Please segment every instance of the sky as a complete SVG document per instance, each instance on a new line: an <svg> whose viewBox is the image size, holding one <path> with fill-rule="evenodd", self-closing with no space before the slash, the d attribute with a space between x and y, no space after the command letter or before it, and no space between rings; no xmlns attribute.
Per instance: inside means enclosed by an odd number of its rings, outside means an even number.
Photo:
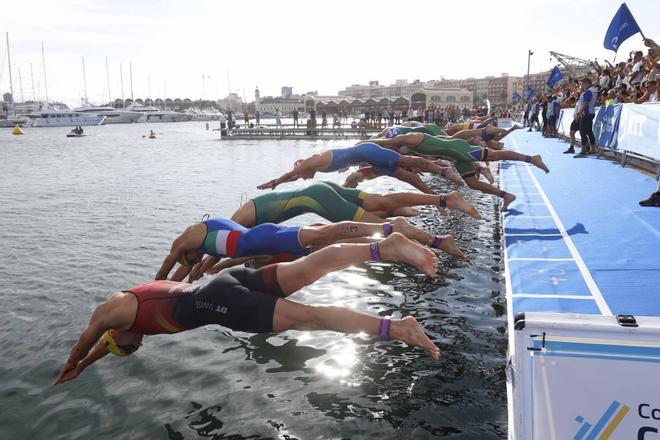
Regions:
<svg viewBox="0 0 660 440"><path fill-rule="evenodd" d="M584 58L613 59L614 53L603 48L604 33L621 2L610 0L474 0L467 2L418 0L414 2L335 0L327 2L291 1L239 1L190 0L36 1L3 1L0 23L3 39L0 49L0 92L9 91L9 79L4 32L9 32L15 100L20 101L19 67L24 100L35 98L44 99L41 46L44 42L49 99L77 105L84 94L82 62L84 56L88 101L97 105L122 96L120 65L123 72L123 97L130 98L129 62L132 67L133 97L211 99L225 97L230 90L253 101L256 85L263 96L280 94L280 86L293 86L295 94L313 90L332 96L348 85L376 80L388 85L397 79L420 80L475 77L500 74L523 75L527 70L527 50L532 49L531 72L547 71L554 65L549 50ZM645 35L660 42L660 0L628 0L629 7ZM644 48L639 34L621 44L618 57L623 59L630 50ZM106 56L109 65L110 95L106 74Z"/></svg>

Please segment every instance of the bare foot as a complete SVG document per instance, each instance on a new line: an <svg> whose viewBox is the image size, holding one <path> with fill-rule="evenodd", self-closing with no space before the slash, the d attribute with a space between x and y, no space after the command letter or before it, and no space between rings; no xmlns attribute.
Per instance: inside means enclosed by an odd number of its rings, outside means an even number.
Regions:
<svg viewBox="0 0 660 440"><path fill-rule="evenodd" d="M430 244L433 240L433 236L424 230L407 222L409 221L402 217L395 217L389 222L392 226L392 232L397 232L412 240L415 240L421 243Z"/></svg>
<svg viewBox="0 0 660 440"><path fill-rule="evenodd" d="M458 173L453 167L445 167L446 171L446 178L455 184L460 187L464 185L464 182L462 178Z"/></svg>
<svg viewBox="0 0 660 440"><path fill-rule="evenodd" d="M385 260L391 260L404 262L416 266L430 277L436 277L438 260L436 255L431 251L418 243L411 241L399 233L395 232L385 239L378 242L378 246L381 257Z"/></svg>
<svg viewBox="0 0 660 440"><path fill-rule="evenodd" d="M466 259L464 254L457 245L452 235L446 235L441 237L442 239L438 248L438 249L447 254L460 259Z"/></svg>
<svg viewBox="0 0 660 440"><path fill-rule="evenodd" d="M491 185L494 183L494 178L489 167L488 166L484 166L479 168L479 173L484 176Z"/></svg>
<svg viewBox="0 0 660 440"><path fill-rule="evenodd" d="M467 202L462 198L458 192L454 191L446 195L446 202L447 208L453 209L467 214L476 219L480 219L480 215L474 206Z"/></svg>
<svg viewBox="0 0 660 440"><path fill-rule="evenodd" d="M547 173L549 173L550 170L548 168L544 163L540 155L537 155L532 157L531 163L537 167L541 169Z"/></svg>
<svg viewBox="0 0 660 440"><path fill-rule="evenodd" d="M397 208L393 209L393 215L396 216L400 216L409 217L418 216L420 213L420 211L414 208L410 207L399 207L401 208Z"/></svg>
<svg viewBox="0 0 660 440"><path fill-rule="evenodd" d="M435 360L439 359L440 353L439 349L426 335L416 320L411 315L399 320L391 320L390 338L402 341L409 345L411 345L422 348L430 356Z"/></svg>
<svg viewBox="0 0 660 440"><path fill-rule="evenodd" d="M508 210L508 207L516 198L515 194L507 193L503 199L503 204L502 208L504 211Z"/></svg>

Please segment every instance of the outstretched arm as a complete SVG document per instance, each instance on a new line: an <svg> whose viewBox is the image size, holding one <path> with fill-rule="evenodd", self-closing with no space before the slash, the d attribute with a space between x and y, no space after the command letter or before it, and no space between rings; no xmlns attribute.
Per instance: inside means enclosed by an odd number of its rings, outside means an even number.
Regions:
<svg viewBox="0 0 660 440"><path fill-rule="evenodd" d="M106 302L98 306L93 313L88 325L81 334L77 342L72 349L69 356L57 377L54 384L59 384L77 377L84 368L107 354L105 347L101 344L102 348L96 348L91 354L87 355L91 349L97 342L103 333L110 328L108 317L113 306Z"/></svg>
<svg viewBox="0 0 660 440"><path fill-rule="evenodd" d="M156 275L155 280L165 280L177 262L186 252L195 248L200 245L195 243L195 235L190 225L181 235L174 240L169 253L165 259ZM187 275L187 271L183 276Z"/></svg>
<svg viewBox="0 0 660 440"><path fill-rule="evenodd" d="M191 283L196 280L200 279L204 274L209 269L220 261L220 258L214 256L208 255L199 263L193 268L189 275L188 282Z"/></svg>
<svg viewBox="0 0 660 440"><path fill-rule="evenodd" d="M179 257L179 253L173 249L172 249L163 262L159 270L156 275L155 280L165 280L174 266L177 262Z"/></svg>
<svg viewBox="0 0 660 440"><path fill-rule="evenodd" d="M301 177L297 169L288 172L284 174L279 178L273 179L265 183L258 185L256 189L275 189L278 185L282 183L296 181Z"/></svg>
<svg viewBox="0 0 660 440"><path fill-rule="evenodd" d="M189 265L185 265L181 264L177 269L170 279L172 281L176 281L178 282L183 280L190 273L193 268L193 267Z"/></svg>
<svg viewBox="0 0 660 440"><path fill-rule="evenodd" d="M62 371L56 380L55 384L60 384L75 379L85 368L108 354L108 352L104 344L100 340L88 355L73 367Z"/></svg>
<svg viewBox="0 0 660 440"><path fill-rule="evenodd" d="M215 274L227 268L232 267L243 264L256 257L241 257L239 258L229 258L219 262L214 265L209 269L204 272L211 274Z"/></svg>
<svg viewBox="0 0 660 440"><path fill-rule="evenodd" d="M315 154L302 162L292 170L273 180L257 186L258 189L275 189L279 184L290 181L294 181L306 174L312 174L323 169L321 155L319 154Z"/></svg>

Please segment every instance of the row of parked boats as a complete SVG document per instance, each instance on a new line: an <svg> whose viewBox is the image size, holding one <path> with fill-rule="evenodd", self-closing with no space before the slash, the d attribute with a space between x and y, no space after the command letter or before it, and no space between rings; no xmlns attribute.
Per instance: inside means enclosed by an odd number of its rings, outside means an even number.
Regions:
<svg viewBox="0 0 660 440"><path fill-rule="evenodd" d="M134 104L122 109L116 109L112 107L96 106L85 106L69 110L49 109L47 110L9 116L4 120L0 120L0 124L10 127L18 126L44 127L71 126L89 126L109 124L148 122L180 122L193 120L198 121L210 121L223 119L223 114L214 109L203 110L195 109L190 109L185 112L181 112L161 110L152 106Z"/></svg>

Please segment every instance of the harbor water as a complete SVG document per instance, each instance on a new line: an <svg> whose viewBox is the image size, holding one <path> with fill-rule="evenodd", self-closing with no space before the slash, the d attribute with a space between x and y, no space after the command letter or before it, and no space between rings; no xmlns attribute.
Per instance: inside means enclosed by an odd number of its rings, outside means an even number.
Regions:
<svg viewBox="0 0 660 440"><path fill-rule="evenodd" d="M55 387L51 384L96 305L112 293L153 279L174 238L188 225L200 220L204 214L229 217L244 199L260 194L255 187L290 168L294 160L346 142L219 141L219 132L205 130L205 122L85 127L86 138L66 138L69 128L26 128L24 136L12 136L10 129L0 131L0 275L0 305L0 439L171 438L294 439L422 439L427 438L506 439L505 353L507 344L499 209L496 198L465 189L459 191L482 212L480 222L454 212L441 213L428 206L412 222L436 233L453 233L468 259L460 262L441 254L439 276L431 280L410 266L380 262L366 264L328 275L289 298L303 303L344 305L372 314L415 317L442 352L437 363L418 349L362 335L347 336L333 332L287 332L279 335L238 333L214 325L178 334L146 337L142 350L127 358L107 357L86 369L76 380ZM412 188L386 177L361 185L367 191L382 193ZM290 220L288 224L310 224L320 218L309 215ZM439 192L454 189L442 180L428 179ZM339 183L345 175L322 176ZM157 139L145 138L151 128Z"/></svg>

